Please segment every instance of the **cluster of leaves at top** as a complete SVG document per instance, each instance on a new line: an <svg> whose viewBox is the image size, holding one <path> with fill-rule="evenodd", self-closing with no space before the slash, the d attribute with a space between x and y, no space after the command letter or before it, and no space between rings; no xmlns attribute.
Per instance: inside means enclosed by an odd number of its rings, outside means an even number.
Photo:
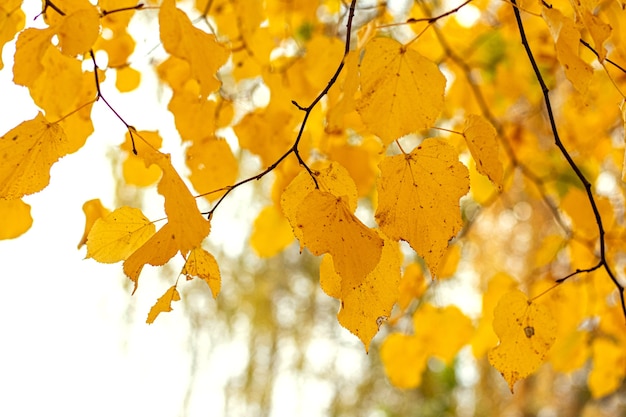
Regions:
<svg viewBox="0 0 626 417"><path fill-rule="evenodd" d="M186 260L179 276L204 279L216 297L222 283L216 258L203 247L215 209L232 190L272 173L271 203L261 211L253 226L250 245L262 257L272 257L294 242L323 258L320 269L321 286L327 294L342 301L337 320L362 340L366 349L383 322L391 328L401 317L413 314L414 334L390 333L380 352L390 381L402 388L416 387L431 355L450 363L461 347L470 344L476 357L487 355L512 388L516 381L534 372L547 358L557 371L570 372L593 360L588 386L596 397L616 390L625 374L626 338L623 326L623 291L613 267L624 263L623 221L613 216L623 208L624 186L618 183L612 200L598 196L585 175L614 174L622 162L616 137L624 119L619 107L626 76L619 62L626 62L626 13L618 2L498 3L469 0L450 10L433 10L430 5L395 2L288 1L198 0L192 12L183 12L173 0L142 4L132 0L59 0L42 2L45 28L26 28L20 0L6 0L0 5L0 46L17 37L13 71L15 84L27 87L41 113L9 130L0 140L0 238L15 238L31 227L30 207L21 198L44 189L49 182L51 166L64 156L79 150L93 131L91 112L96 103L104 103L127 128L123 174L126 183L142 187L154 185L163 197L166 219L150 220L138 208L122 207L109 211L97 199L85 203L86 227L80 246L87 244L87 257L106 263L123 262L124 273L137 285L144 265L162 266L179 253ZM551 214L551 226L536 231L528 275L515 277L481 266L480 259L506 257L495 252L474 257L473 269L483 276L483 314L472 321L456 306L441 307L429 302L428 273L432 280L449 278L456 272L464 242L470 247L469 227L478 221L468 208L497 206L510 199L529 201ZM183 179L167 154L160 151L162 139L157 132L136 130L102 95L100 85L113 73L118 91L133 92L142 79L129 60L136 44L127 27L137 13L158 14L161 44L168 57L155 65L160 79L173 91L168 106L186 150L188 178ZM236 117L233 95L220 88L225 77L236 83L260 77L270 93L269 104ZM240 178L237 154L246 151L258 156L266 169L251 178ZM148 324L179 299L178 278L148 313ZM461 26L455 18L466 6L482 14L469 30ZM374 206L370 228L354 214L363 200ZM231 126L240 146L235 151L216 132ZM553 114L544 77L560 98L559 111ZM406 241L418 256L404 260L399 241ZM95 56L103 50L109 56L106 68L99 67ZM212 203L210 211L200 212L198 200Z"/></svg>

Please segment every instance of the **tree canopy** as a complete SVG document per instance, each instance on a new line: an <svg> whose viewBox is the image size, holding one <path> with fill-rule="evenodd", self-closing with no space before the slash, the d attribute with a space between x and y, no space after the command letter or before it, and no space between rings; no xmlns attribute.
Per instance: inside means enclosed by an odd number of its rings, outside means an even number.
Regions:
<svg viewBox="0 0 626 417"><path fill-rule="evenodd" d="M237 198L238 190L253 189L256 214L249 227L248 252L269 261L300 245L295 264L309 252L319 259L320 289L338 301L337 321L361 341L366 352L375 345L389 382L400 389L419 388L432 358L450 366L466 347L476 360L489 360L513 394L520 381L547 367L564 376L583 372L589 395L597 400L617 392L626 374L626 308L624 297L626 251L624 133L626 121L626 5L621 1L570 1L468 0L463 2L336 0L160 0L43 0L40 14L28 17L21 0L5 0L0 6L0 46L15 42L12 67L0 68L13 73L13 83L27 88L38 114L18 120L0 139L0 239L16 239L31 227L29 196L48 186L52 167L69 154L78 153L98 128L93 115L105 111L127 130L115 151L114 166L119 188L132 187L156 198L159 216L147 216L141 201L107 208L98 198L84 202L85 235L75 237L86 257L101 263L119 263L137 292L145 266L162 267L170 285L146 314L148 324L185 301L188 281L205 281L207 297L219 297L221 288L230 286L211 230L223 219L223 202ZM132 96L148 97L172 116L148 122L140 109L122 112L120 102ZM444 297L445 288L472 288L460 302ZM183 266L172 273L173 259Z"/></svg>

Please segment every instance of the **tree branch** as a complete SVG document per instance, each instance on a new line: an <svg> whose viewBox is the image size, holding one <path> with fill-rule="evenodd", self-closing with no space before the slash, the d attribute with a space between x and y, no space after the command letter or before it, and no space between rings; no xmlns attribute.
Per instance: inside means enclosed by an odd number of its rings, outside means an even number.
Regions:
<svg viewBox="0 0 626 417"><path fill-rule="evenodd" d="M549 90L539 69L527 39L524 27L519 10L516 6L516 0L511 0L521 40L534 72L542 90L553 136L556 145L584 187L589 202L593 211L599 234L600 254L600 260L597 266L587 270L583 270L579 272L589 272L601 267L603 267L618 290L620 296L622 311L626 319L626 305L624 297L624 288L618 281L607 260L605 238L605 232L601 216L593 193L591 184L574 161L562 142L559 135L553 112L549 95ZM580 273L576 272L560 279L561 283L570 277Z"/></svg>

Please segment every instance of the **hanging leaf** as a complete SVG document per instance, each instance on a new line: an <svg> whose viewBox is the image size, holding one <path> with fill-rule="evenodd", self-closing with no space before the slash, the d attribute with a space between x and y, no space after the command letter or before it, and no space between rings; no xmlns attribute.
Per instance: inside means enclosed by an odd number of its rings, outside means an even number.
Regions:
<svg viewBox="0 0 626 417"><path fill-rule="evenodd" d="M546 307L529 300L522 292L516 290L503 295L494 311L493 329L500 340L499 345L490 351L488 355L489 361L502 375L507 382L512 393L515 382L526 377L535 371L543 362L549 350L555 341L556 324L549 311Z"/></svg>

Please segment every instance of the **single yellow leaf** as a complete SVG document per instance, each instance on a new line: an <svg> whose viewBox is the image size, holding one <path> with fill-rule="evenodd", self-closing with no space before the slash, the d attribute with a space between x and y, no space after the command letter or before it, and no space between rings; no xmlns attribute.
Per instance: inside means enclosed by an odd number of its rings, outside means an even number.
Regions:
<svg viewBox="0 0 626 417"><path fill-rule="evenodd" d="M86 258L92 258L97 261L103 263L114 263L126 259L149 239L155 232L155 225L148 219L147 219L139 209L128 207L121 207L102 218L96 220L91 229L87 237L87 253Z"/></svg>
<svg viewBox="0 0 626 417"><path fill-rule="evenodd" d="M398 305L402 311L406 311L412 301L421 297L426 290L427 286L422 268L418 263L410 263L405 269L399 284L399 292Z"/></svg>
<svg viewBox="0 0 626 417"><path fill-rule="evenodd" d="M100 14L95 6L87 3L86 7L73 12L64 16L62 21L57 28L57 35L59 39L59 46L64 54L70 56L84 55L91 49L99 35L100 27Z"/></svg>
<svg viewBox="0 0 626 417"><path fill-rule="evenodd" d="M4 66L2 59L2 50L5 44L11 41L19 31L23 29L25 21L25 16L20 6L21 6L22 0L5 0L0 6L0 70L2 70Z"/></svg>
<svg viewBox="0 0 626 417"><path fill-rule="evenodd" d="M593 398L600 398L609 394L617 390L621 385L626 375L626 354L624 350L624 346L619 344L615 340L611 340L604 337L598 337L593 340L592 344L593 360L593 364L588 376L588 381L589 389Z"/></svg>
<svg viewBox="0 0 626 417"><path fill-rule="evenodd" d="M176 0L164 0L160 8L159 15L160 35L163 46L167 52L186 61L189 65L192 76L200 85L200 95L203 99L219 88L220 84L215 75L220 67L225 64L228 57L226 49L216 41L214 36L194 27L187 14L176 8Z"/></svg>
<svg viewBox="0 0 626 417"><path fill-rule="evenodd" d="M201 242L210 233L210 222L204 218L198 209L195 199L171 163L170 156L149 148L139 154L146 162L146 167L155 164L161 168L163 174L158 184L157 190L165 199L164 205L168 220L168 228L171 232L179 250L184 254L196 247L200 246Z"/></svg>
<svg viewBox="0 0 626 417"><path fill-rule="evenodd" d="M171 303L174 301L178 301L181 299L179 293L176 288L176 286L172 286L163 294L151 308L148 314L146 322L148 324L152 324L159 314L163 312L168 312L172 311Z"/></svg>
<svg viewBox="0 0 626 417"><path fill-rule="evenodd" d="M275 205L271 205L264 208L259 214L255 221L250 239L250 244L259 257L268 258L276 255L282 251L293 242L294 238L291 226L280 210L278 210Z"/></svg>
<svg viewBox="0 0 626 417"><path fill-rule="evenodd" d="M135 69L127 65L117 69L116 76L116 88L121 92L129 92L134 90L140 85L141 79L141 73Z"/></svg>
<svg viewBox="0 0 626 417"><path fill-rule="evenodd" d="M497 132L490 122L482 116L476 115L469 115L466 121L463 133L472 156L476 162L476 168L478 172L486 176L501 190L503 177L503 167L498 155L499 149L499 145L497 139Z"/></svg>
<svg viewBox="0 0 626 417"><path fill-rule="evenodd" d="M449 278L453 276L457 270L461 257L461 247L458 243L454 245L450 246L443 256L438 272L438 279L444 279Z"/></svg>
<svg viewBox="0 0 626 417"><path fill-rule="evenodd" d="M529 300L523 292L515 290L504 294L494 311L493 329L500 340L500 344L489 352L488 357L490 362L502 375L507 382L512 393L515 382L526 377L535 371L543 362L549 350L555 341L556 324L549 310L545 307Z"/></svg>
<svg viewBox="0 0 626 417"><path fill-rule="evenodd" d="M6 200L0 199L0 240L7 239L13 239L18 237L31 228L33 220L30 212L31 206L19 199L13 200Z"/></svg>
<svg viewBox="0 0 626 417"><path fill-rule="evenodd" d="M197 142L209 137L213 137L215 130L215 122L217 111L217 105L215 101L209 100L198 96L196 92L185 89L179 91L175 91L168 105L168 110L173 114L177 130L183 140Z"/></svg>
<svg viewBox="0 0 626 417"><path fill-rule="evenodd" d="M77 247L79 249L86 244L88 235L96 221L97 220L106 217L111 211L104 207L99 199L93 199L84 203L82 208L86 218L85 227L83 235Z"/></svg>
<svg viewBox="0 0 626 417"><path fill-rule="evenodd" d="M383 363L385 372L389 380L395 387L405 389L411 389L420 386L422 381L422 373L426 369L428 357L428 351L422 346L420 346L415 336L396 333L391 333L383 342L380 349L381 362Z"/></svg>
<svg viewBox="0 0 626 417"><path fill-rule="evenodd" d="M563 67L567 78L578 91L583 94L587 91L593 72L593 68L579 57L579 53L580 37L580 33L572 19L563 15L560 11L555 8L549 8L544 6L542 9L542 15L549 27L555 43L557 58Z"/></svg>
<svg viewBox="0 0 626 417"><path fill-rule="evenodd" d="M356 186L345 168L335 162L323 164L315 164L313 168L315 172L314 174L321 190L327 191L336 196L344 196L347 200L348 206L353 213L356 209L358 199ZM302 230L298 226L297 214L302 201L307 197L309 193L315 189L315 185L309 173L301 169L299 173L283 191L281 197L281 206L282 210L292 227L295 237L303 244Z"/></svg>
<svg viewBox="0 0 626 417"><path fill-rule="evenodd" d="M398 298L398 286L400 279L401 254L397 242L392 241L380 233L380 237L385 240L379 263L356 287L343 286L341 277L335 272L331 255L325 256L323 261L324 267L320 267L320 282L325 292L330 295L334 292L341 301L341 308L337 316L340 324L358 337L364 345L366 351L368 351L372 339L378 332L381 324L390 316L392 308Z"/></svg>
<svg viewBox="0 0 626 417"><path fill-rule="evenodd" d="M329 252L333 257L335 269L342 279L342 295L358 287L379 262L384 242L375 231L367 227L354 216L349 208L345 199L320 190L312 190L300 204L296 214L297 225L302 231L303 240L301 243L317 256Z"/></svg>
<svg viewBox="0 0 626 417"><path fill-rule="evenodd" d="M213 255L200 247L197 247L192 250L187 257L186 262L181 273L185 275L190 279L194 277L198 277L204 280L211 290L213 297L216 298L220 292L221 284L221 276L218 264Z"/></svg>
<svg viewBox="0 0 626 417"><path fill-rule="evenodd" d="M380 227L386 235L395 240L406 240L416 252L426 260L434 278L438 275L439 264L450 241L462 227L459 199L469 190L468 169L458 161L458 157L454 148L441 139L427 139L410 153L385 158L380 164L381 178L378 185L379 203L375 216Z"/></svg>
<svg viewBox="0 0 626 417"><path fill-rule="evenodd" d="M416 51L391 38L380 37L372 40L366 45L363 59L360 66L361 88L362 96L357 103L357 110L368 129L379 137L385 145L407 134L432 127L443 107L446 80L436 64L425 58Z"/></svg>
<svg viewBox="0 0 626 417"><path fill-rule="evenodd" d="M231 186L237 180L239 164L230 147L225 140L212 137L205 137L204 139L194 141L193 145L186 150L186 163L190 170L190 174L189 178L195 190L203 194L208 201L214 201L224 195L226 187ZM223 191L215 192L210 191L224 189Z"/></svg>
<svg viewBox="0 0 626 417"><path fill-rule="evenodd" d="M144 266L148 264L155 266L161 266L168 262L177 252L179 249L171 224L167 222L159 231L155 233L142 245L129 256L128 256L123 265L124 272L135 284L133 292L137 290L139 276Z"/></svg>
<svg viewBox="0 0 626 417"><path fill-rule="evenodd" d="M49 28L44 29L28 28L19 34L16 44L16 52L14 57L13 76L13 81L19 85L30 87L33 83L41 74L45 70L42 61L43 57L47 50L55 47L50 42L55 32Z"/></svg>
<svg viewBox="0 0 626 417"><path fill-rule="evenodd" d="M68 153L70 148L67 138L63 130L58 124L48 122L41 112L34 119L23 122L8 132L0 138L0 199L19 199L25 195L32 194L41 190L49 184L51 166Z"/></svg>
<svg viewBox="0 0 626 417"><path fill-rule="evenodd" d="M599 234L598 226L586 192L579 188L571 187L565 196L561 201L560 207L571 219L575 227L576 232L585 237L591 239L595 239ZM609 200L605 197L600 197L596 196L596 204L601 216L605 228L612 224L614 220L613 208Z"/></svg>

